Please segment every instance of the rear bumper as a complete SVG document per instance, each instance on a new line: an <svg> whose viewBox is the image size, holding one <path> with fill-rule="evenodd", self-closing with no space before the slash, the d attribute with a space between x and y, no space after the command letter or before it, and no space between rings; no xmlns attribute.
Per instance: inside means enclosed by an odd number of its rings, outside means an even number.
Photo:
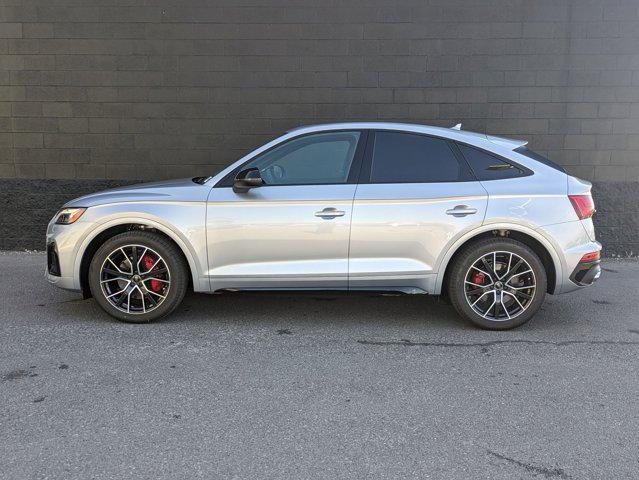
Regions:
<svg viewBox="0 0 639 480"><path fill-rule="evenodd" d="M569 279L575 284L579 286L588 286L593 284L601 276L601 271L600 260L594 260L596 261L581 262L576 266Z"/></svg>
<svg viewBox="0 0 639 480"><path fill-rule="evenodd" d="M537 230L553 243L561 265L561 272L558 271L554 293L557 294L570 292L592 284L600 277L601 271L598 260L590 262L581 262L582 257L589 253L600 251L602 247L598 241L592 240L582 222L577 221L548 225Z"/></svg>

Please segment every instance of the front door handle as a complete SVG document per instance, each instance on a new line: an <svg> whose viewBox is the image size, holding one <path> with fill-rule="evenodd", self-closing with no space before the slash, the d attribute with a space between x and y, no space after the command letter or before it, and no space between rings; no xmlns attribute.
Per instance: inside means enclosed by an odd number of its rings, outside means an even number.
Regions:
<svg viewBox="0 0 639 480"><path fill-rule="evenodd" d="M326 219L331 219L336 217L340 217L345 215L345 212L332 207L327 207L321 211L315 212L314 216Z"/></svg>
<svg viewBox="0 0 639 480"><path fill-rule="evenodd" d="M446 215L451 215L457 217L462 217L473 214L477 213L477 209L470 207L466 205L458 205L451 209L446 210Z"/></svg>

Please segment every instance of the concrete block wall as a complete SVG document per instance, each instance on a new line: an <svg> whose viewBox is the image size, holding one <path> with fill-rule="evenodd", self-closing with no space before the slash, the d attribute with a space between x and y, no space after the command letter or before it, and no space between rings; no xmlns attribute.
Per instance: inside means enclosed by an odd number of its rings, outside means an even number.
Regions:
<svg viewBox="0 0 639 480"><path fill-rule="evenodd" d="M571 173L593 181L599 205L598 228L608 254L625 255L639 253L639 208L634 198L639 187L639 2L635 0L316 0L0 0L0 188L9 204L17 190L34 198L34 221L21 227L32 232L25 237L10 234L15 222L0 219L0 248L41 248L42 218L52 215L62 198L56 185L64 185L69 195L123 182L214 173L259 144L297 125L344 120L392 120L448 126L461 121L466 129L530 140L530 145L565 166ZM628 208L615 210L620 201Z"/></svg>

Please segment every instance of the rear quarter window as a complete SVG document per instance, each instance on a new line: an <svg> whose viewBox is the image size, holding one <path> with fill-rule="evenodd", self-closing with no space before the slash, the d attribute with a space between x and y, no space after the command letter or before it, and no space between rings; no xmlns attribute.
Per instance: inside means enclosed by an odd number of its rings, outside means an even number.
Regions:
<svg viewBox="0 0 639 480"><path fill-rule="evenodd" d="M482 150L463 144L457 144L461 152L473 171L477 179L481 181L496 180L520 177L530 175L530 171L496 156Z"/></svg>
<svg viewBox="0 0 639 480"><path fill-rule="evenodd" d="M542 155L537 153L530 149L524 146L514 149L514 151L529 158L539 162L554 169L563 173L566 173L565 169L561 166L552 161L546 157Z"/></svg>

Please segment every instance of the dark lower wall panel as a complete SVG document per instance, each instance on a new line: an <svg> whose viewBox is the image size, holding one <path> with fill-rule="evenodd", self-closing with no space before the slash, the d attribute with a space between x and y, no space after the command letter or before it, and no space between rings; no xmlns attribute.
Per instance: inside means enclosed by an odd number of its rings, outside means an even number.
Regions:
<svg viewBox="0 0 639 480"><path fill-rule="evenodd" d="M593 187L593 195L597 212L594 217L598 239L603 244L605 256L634 257L639 256L639 203L637 199L639 192L639 181L629 181L627 182L594 182Z"/></svg>
<svg viewBox="0 0 639 480"><path fill-rule="evenodd" d="M4 214L0 220L0 250L44 250L46 226L58 209L66 202L74 198L98 191L136 182L128 180L17 180L0 180L0 204L3 208Z"/></svg>
<svg viewBox="0 0 639 480"><path fill-rule="evenodd" d="M9 250L19 250L26 249L43 250L46 226L59 207L72 198L105 189L135 183L130 180L0 180L0 203L4 208L4 214L0 222L0 249ZM603 243L605 256L637 256L639 252L639 203L636 198L639 191L639 182L594 182L593 194L597 208L595 220L599 240Z"/></svg>

